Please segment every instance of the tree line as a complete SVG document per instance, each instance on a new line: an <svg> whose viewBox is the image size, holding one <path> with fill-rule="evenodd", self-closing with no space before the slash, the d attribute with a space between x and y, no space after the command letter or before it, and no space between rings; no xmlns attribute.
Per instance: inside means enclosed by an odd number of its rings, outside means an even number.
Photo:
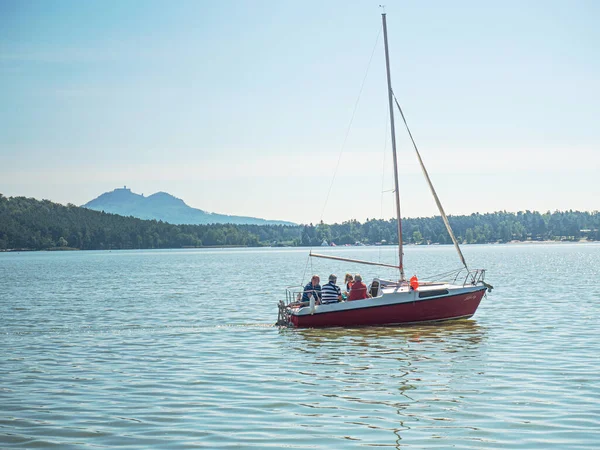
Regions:
<svg viewBox="0 0 600 450"><path fill-rule="evenodd" d="M524 241L565 240L569 241L590 240L600 240L600 212L559 211L542 213L529 211L513 213L502 211L483 214L476 213L466 216L449 216L449 222L459 243L503 243L513 241ZM361 243L369 244L384 243L398 244L397 220L367 219L364 224L354 220L338 224L329 225L321 223L316 226L308 225L303 226L301 237L301 245L318 245L324 241L334 242L338 245ZM412 244L451 244L451 239L440 216L422 218L402 218L403 243Z"/></svg>
<svg viewBox="0 0 600 450"><path fill-rule="evenodd" d="M145 220L90 210L70 204L66 206L48 201L22 197L6 197L0 194L0 250L19 249L43 250L48 249L144 249L216 246L318 246L324 241L340 245L361 243L366 244L398 244L397 220L368 219L363 223L353 220L339 224L277 225L237 225L225 224L203 225L176 225L154 220ZM511 213L505 211L485 214L472 214L468 216L450 216L449 220L460 243L481 243L538 240L600 240L600 216L598 212L559 211L542 213L530 211ZM404 243L423 244L446 244L451 242L440 216L425 218L408 218L402 220Z"/></svg>

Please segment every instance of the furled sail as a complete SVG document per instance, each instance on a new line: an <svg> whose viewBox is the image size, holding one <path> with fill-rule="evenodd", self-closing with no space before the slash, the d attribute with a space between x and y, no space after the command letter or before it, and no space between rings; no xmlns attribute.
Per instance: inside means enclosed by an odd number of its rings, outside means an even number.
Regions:
<svg viewBox="0 0 600 450"><path fill-rule="evenodd" d="M394 100L405 124L406 128L414 147L422 170L430 189L442 218L459 256L465 268L468 269L465 259L461 251L457 240L450 225L447 217L425 167L415 142L411 133L404 115L395 95L394 96Z"/></svg>

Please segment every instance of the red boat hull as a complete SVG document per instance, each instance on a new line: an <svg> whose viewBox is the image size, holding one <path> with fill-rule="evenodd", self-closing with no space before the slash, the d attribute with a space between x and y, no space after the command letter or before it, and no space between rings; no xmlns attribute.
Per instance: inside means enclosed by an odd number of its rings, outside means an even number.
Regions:
<svg viewBox="0 0 600 450"><path fill-rule="evenodd" d="M393 325L440 321L471 317L476 311L487 289L483 288L481 290L431 299L424 299L412 302L406 302L387 305L377 305L348 310L327 312L310 315L291 315L290 319L294 327L305 328L364 326Z"/></svg>

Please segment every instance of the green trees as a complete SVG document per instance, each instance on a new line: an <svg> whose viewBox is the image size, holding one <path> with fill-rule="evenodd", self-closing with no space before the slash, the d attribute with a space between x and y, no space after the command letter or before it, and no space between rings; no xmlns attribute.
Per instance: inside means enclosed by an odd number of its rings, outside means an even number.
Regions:
<svg viewBox="0 0 600 450"><path fill-rule="evenodd" d="M302 230L301 237L301 246L314 246L318 245L317 242L316 232L315 228L311 222L310 225L304 225Z"/></svg>
<svg viewBox="0 0 600 450"><path fill-rule="evenodd" d="M390 244L397 244L397 225L395 220L369 219L363 223L353 220L337 224L312 224L296 226L278 225L175 225L153 220L143 220L95 211L70 205L65 206L48 201L19 197L8 198L0 194L0 249L33 249L38 250L59 247L87 249L173 248L207 246L278 246L285 245L320 246L323 240L341 245L359 243L372 244L383 242ZM502 212L448 217L455 234L461 243L478 243L535 240L600 240L600 212L559 211L542 213L529 211L514 213ZM405 243L434 243L447 244L451 242L441 218L437 217L403 219L403 239Z"/></svg>
<svg viewBox="0 0 600 450"><path fill-rule="evenodd" d="M422 243L423 241L423 237L420 231L419 230L415 230L414 232L413 230L412 237L413 243L418 244Z"/></svg>
<svg viewBox="0 0 600 450"><path fill-rule="evenodd" d="M455 235L460 243L482 243L539 240L564 240L597 239L600 227L600 214L596 211L592 212L560 211L543 213L527 211L516 213L499 212L482 214L475 213L468 216L450 216L449 220ZM328 226L332 241L338 244L353 244L357 241L370 244L385 240L387 244L397 243L397 225L395 220L387 220L371 219L362 224L355 220ZM440 216L426 218L406 218L402 220L404 243L434 243L447 244L452 243Z"/></svg>

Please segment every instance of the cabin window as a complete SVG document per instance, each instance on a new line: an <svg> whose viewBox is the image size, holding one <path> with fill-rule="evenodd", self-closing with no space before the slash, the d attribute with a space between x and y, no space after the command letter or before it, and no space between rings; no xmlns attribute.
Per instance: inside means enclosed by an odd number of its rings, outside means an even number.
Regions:
<svg viewBox="0 0 600 450"><path fill-rule="evenodd" d="M420 291L419 294L419 298L425 298L430 297L444 295L446 295L450 292L446 289L440 289L438 290L434 290Z"/></svg>

